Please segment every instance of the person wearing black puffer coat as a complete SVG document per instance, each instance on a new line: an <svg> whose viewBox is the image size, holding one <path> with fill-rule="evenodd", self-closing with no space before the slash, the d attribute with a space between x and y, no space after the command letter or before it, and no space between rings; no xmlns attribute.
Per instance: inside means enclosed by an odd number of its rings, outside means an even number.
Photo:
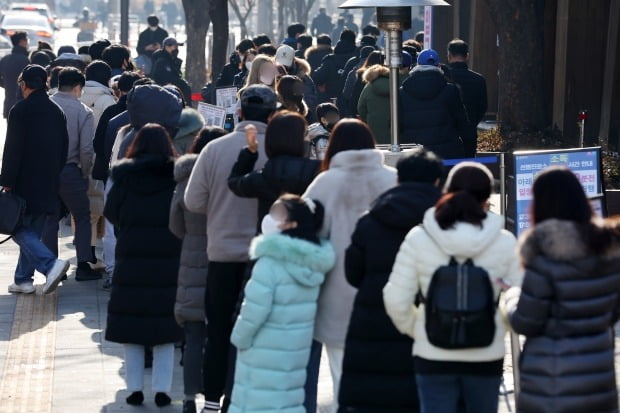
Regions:
<svg viewBox="0 0 620 413"><path fill-rule="evenodd" d="M258 198L258 215L259 231L263 217L268 214L271 207L281 194L286 193L300 195L304 193L309 185L320 171L320 161L304 158L305 150L304 138L307 128L307 123L302 116L293 112L285 111L279 113L270 122L265 133L265 152L269 159L262 170L254 171L254 167L258 157L258 149L254 142L255 136L250 128L245 130L248 135L248 146L240 151L238 159L233 167L228 181L228 185L232 192L241 197L248 198Z"/></svg>
<svg viewBox="0 0 620 413"><path fill-rule="evenodd" d="M342 92L346 78L348 73L344 73L344 68L351 57L358 56L357 48L355 42L356 37L355 33L348 29L343 31L333 53L324 57L321 65L314 73L312 77L315 85L319 91L319 103L328 102L330 99L338 97Z"/></svg>
<svg viewBox="0 0 620 413"><path fill-rule="evenodd" d="M413 344L411 338L398 332L385 310L382 290L387 282L397 253L406 235L412 228L421 223L425 212L436 203L442 193L438 187L442 174L442 162L437 156L423 149L416 149L401 159L397 165L399 185L389 190L379 197L369 212L360 218L352 238L352 242L346 253L345 269L348 282L358 290L346 339L342 376L339 397L339 412L376 413L419 412L419 407L411 349Z"/></svg>
<svg viewBox="0 0 620 413"><path fill-rule="evenodd" d="M590 204L577 177L569 169L553 168L539 175L533 185L533 228L523 236L520 242L520 256L526 272L521 288L513 287L505 294L504 307L514 331L527 337L520 361L520 374L521 390L517 403L517 411L521 413L545 413L618 412L618 398L614 362L614 327L620 315L620 221L616 219L605 221L595 219Z"/></svg>
<svg viewBox="0 0 620 413"><path fill-rule="evenodd" d="M155 401L158 406L170 404L171 400L167 393L171 391L174 354L174 343L183 340L183 331L176 322L174 312L181 245L181 240L175 237L169 229L169 217L172 197L176 184L173 173L174 165L173 150L169 135L163 127L155 124L146 124L138 133L127 154L127 159L118 162L112 169L112 177L114 184L110 190L104 211L105 216L115 227L117 236L116 259L107 316L106 340L124 344L127 387L131 394L127 399L127 404L138 405L143 403L144 359L145 347L153 346L153 366L152 389L156 394Z"/></svg>
<svg viewBox="0 0 620 413"><path fill-rule="evenodd" d="M418 58L418 63L400 89L400 95L401 143L413 143L422 145L445 159L453 159L464 158L466 154L464 143L475 140L474 131L470 124L457 86L447 81L439 66L439 57L435 51L430 49L421 52Z"/></svg>

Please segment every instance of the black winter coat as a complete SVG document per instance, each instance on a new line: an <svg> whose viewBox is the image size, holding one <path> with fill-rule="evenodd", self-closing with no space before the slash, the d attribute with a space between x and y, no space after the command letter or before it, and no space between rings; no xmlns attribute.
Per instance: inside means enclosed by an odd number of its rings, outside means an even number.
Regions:
<svg viewBox="0 0 620 413"><path fill-rule="evenodd" d="M321 162L301 157L279 156L269 159L262 170L254 171L254 166L258 158L258 154L250 152L246 147L240 151L237 161L233 167L228 182L229 189L238 196L246 198L258 198L259 203L258 214L259 231L264 216L268 214L271 207L278 197L284 193L302 195L319 172Z"/></svg>
<svg viewBox="0 0 620 413"><path fill-rule="evenodd" d="M238 65L230 63L224 66L217 79L215 83L215 87L233 86L235 76L241 72Z"/></svg>
<svg viewBox="0 0 620 413"><path fill-rule="evenodd" d="M106 340L114 342L146 345L150 346L176 342L182 340L182 331L175 320L174 311L181 246L181 241L169 231L169 217L171 201L176 184L173 175L174 160L157 155L145 155L134 159L126 159L119 162L112 170L113 185L109 193L104 212L105 216L116 227L117 243L115 252L116 260L107 317Z"/></svg>
<svg viewBox="0 0 620 413"><path fill-rule="evenodd" d="M183 94L186 102L191 102L191 89L189 85L182 77L181 67L182 65L182 60L161 49L153 55L153 66L151 76L154 81L161 86L166 86L168 83L178 87Z"/></svg>
<svg viewBox="0 0 620 413"><path fill-rule="evenodd" d="M518 333L527 336L520 362L521 390L517 410L524 413L618 412L618 400L614 362L614 325L618 319L620 306L620 245L614 244L602 255L593 253L575 224L567 221L549 220L538 225L524 237L521 243L521 255L526 271L518 304L510 298L515 290L509 290L507 307L513 329Z"/></svg>
<svg viewBox="0 0 620 413"><path fill-rule="evenodd" d="M151 44L158 43L163 48L163 42L169 35L165 29L158 27L154 32L148 28L140 33L138 41L137 49L138 55L146 55L150 57L153 55L154 51L146 51L145 47Z"/></svg>
<svg viewBox="0 0 620 413"><path fill-rule="evenodd" d="M7 118L10 110L18 100L18 96L21 92L18 87L17 79L25 67L29 64L28 51L24 48L20 46L14 46L11 53L0 60L0 87L5 88L5 96L3 114L4 118Z"/></svg>
<svg viewBox="0 0 620 413"><path fill-rule="evenodd" d="M306 51L306 60L310 65L313 73L320 67L324 58L329 55L333 53L333 47L326 45L317 45L319 46L314 46L310 48Z"/></svg>
<svg viewBox="0 0 620 413"><path fill-rule="evenodd" d="M355 56L357 52L355 44L341 41L339 41L333 53L324 58L320 67L314 72L313 77L314 82L319 90L319 101L322 103L339 96L343 90L345 79L344 67L350 58Z"/></svg>
<svg viewBox="0 0 620 413"><path fill-rule="evenodd" d="M17 103L9 113L0 180L0 185L12 188L13 192L25 199L27 206L27 213L34 215L54 212L59 190L60 174L66 163L68 147L68 137L65 114L59 106L50 99L44 89L33 93L27 98Z"/></svg>
<svg viewBox="0 0 620 413"><path fill-rule="evenodd" d="M463 142L470 142L474 140L473 131L464 108L458 87L447 82L442 72L437 68L430 68L426 66L418 66L403 84L400 90L400 97L401 143L415 143L420 144L445 159L461 158L465 156L464 146Z"/></svg>
<svg viewBox="0 0 620 413"><path fill-rule="evenodd" d="M432 185L419 183L403 183L381 195L367 214L360 218L352 238L352 245L346 250L345 269L348 282L358 290L347 335L339 397L340 412L373 412L377 413L414 412L419 410L412 353L412 339L398 332L385 310L382 291L388 280L401 243L411 229L422 222L424 214L439 199L440 190Z"/></svg>
<svg viewBox="0 0 620 413"><path fill-rule="evenodd" d="M477 136L477 125L483 120L488 108L487 95L487 87L485 78L481 75L470 70L465 62L455 62L450 65L451 73L455 83L459 85L462 93L462 99L472 128L474 136ZM474 141L469 142L464 142L467 157L473 157L477 149L473 145Z"/></svg>
<svg viewBox="0 0 620 413"><path fill-rule="evenodd" d="M93 143L96 156L92 174L93 179L104 181L106 181L108 177L110 159L112 151L113 143L106 143L106 137L110 120L120 114L127 110L127 96L124 95L114 104L105 109L101 116L100 120L97 126ZM117 136L114 133L114 138Z"/></svg>

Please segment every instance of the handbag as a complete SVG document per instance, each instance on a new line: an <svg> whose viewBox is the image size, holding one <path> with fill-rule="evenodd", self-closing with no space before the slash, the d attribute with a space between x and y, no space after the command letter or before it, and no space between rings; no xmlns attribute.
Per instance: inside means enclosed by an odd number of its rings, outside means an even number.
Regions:
<svg viewBox="0 0 620 413"><path fill-rule="evenodd" d="M0 242L1 244L9 240L22 225L26 207L26 202L22 198L10 191L0 190L0 234L9 235L9 237Z"/></svg>

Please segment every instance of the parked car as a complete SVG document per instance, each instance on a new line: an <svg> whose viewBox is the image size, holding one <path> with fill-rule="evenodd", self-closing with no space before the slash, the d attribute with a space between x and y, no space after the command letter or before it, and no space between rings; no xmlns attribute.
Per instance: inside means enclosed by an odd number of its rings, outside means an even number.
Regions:
<svg viewBox="0 0 620 413"><path fill-rule="evenodd" d="M3 15L0 19L0 34L6 36L10 36L17 31L26 31L28 35L32 47L36 47L38 41L44 41L54 45L54 31L46 17L35 13L19 11L14 12L12 11Z"/></svg>
<svg viewBox="0 0 620 413"><path fill-rule="evenodd" d="M51 26L55 30L59 30L56 24L56 16L53 15L47 4L43 3L14 3L10 6L9 10L14 11L20 11L35 12L47 18Z"/></svg>

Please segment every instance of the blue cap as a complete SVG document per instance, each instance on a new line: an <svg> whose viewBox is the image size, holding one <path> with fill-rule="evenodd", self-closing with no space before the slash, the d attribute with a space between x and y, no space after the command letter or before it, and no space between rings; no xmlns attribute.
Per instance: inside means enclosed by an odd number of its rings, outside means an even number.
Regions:
<svg viewBox="0 0 620 413"><path fill-rule="evenodd" d="M411 55L411 54L406 51L403 51L402 62L402 63L401 67L405 68L410 67L413 65L413 59Z"/></svg>
<svg viewBox="0 0 620 413"><path fill-rule="evenodd" d="M418 65L426 65L437 66L440 64L440 60L438 55L436 51L432 49L426 49L421 52L418 57Z"/></svg>

